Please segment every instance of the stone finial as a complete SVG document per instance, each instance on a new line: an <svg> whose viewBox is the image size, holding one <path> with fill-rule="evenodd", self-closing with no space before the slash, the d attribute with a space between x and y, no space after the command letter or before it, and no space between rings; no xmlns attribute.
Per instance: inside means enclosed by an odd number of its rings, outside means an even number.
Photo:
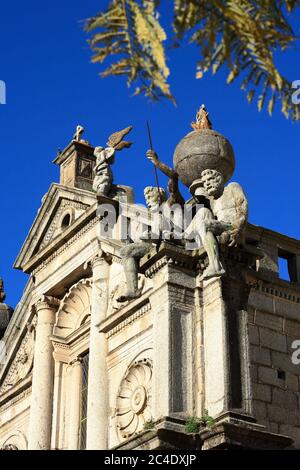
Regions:
<svg viewBox="0 0 300 470"><path fill-rule="evenodd" d="M78 142L82 140L81 138L84 132L84 127L80 125L77 125L75 135L74 133L73 140L78 141Z"/></svg>
<svg viewBox="0 0 300 470"><path fill-rule="evenodd" d="M199 131L203 129L212 129L212 124L208 117L209 114L206 109L204 104L202 104L198 111L196 115L196 122L192 122L191 125L194 130L198 130Z"/></svg>
<svg viewBox="0 0 300 470"><path fill-rule="evenodd" d="M3 303L5 301L6 295L4 291L4 283L2 278L0 278L0 303Z"/></svg>

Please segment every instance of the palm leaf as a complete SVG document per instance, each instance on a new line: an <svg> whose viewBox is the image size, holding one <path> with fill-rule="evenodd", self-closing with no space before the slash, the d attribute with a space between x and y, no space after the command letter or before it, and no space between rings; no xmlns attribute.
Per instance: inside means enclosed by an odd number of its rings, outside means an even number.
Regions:
<svg viewBox="0 0 300 470"><path fill-rule="evenodd" d="M91 35L89 42L90 46L94 53L91 62L98 63L109 61L108 67L100 73L102 77L121 75L126 75L128 85L136 83L135 94L143 93L153 99L158 99L163 95L173 100L167 80L169 70L166 64L165 51L163 43L166 39L166 35L157 17L157 11L158 1L142 0L138 1L132 0L112 0L105 11L86 21L85 28Z"/></svg>
<svg viewBox="0 0 300 470"><path fill-rule="evenodd" d="M295 42L296 37L289 20L289 14L300 7L300 0L205 0L173 0L174 8L173 28L174 32L173 43L177 45L188 40L198 46L200 55L197 67L196 77L201 78L209 70L216 74L224 65L229 71L227 79L228 84L241 79L241 89L245 89L249 102L257 95L257 106L260 111L267 102L269 114L273 111L275 101L281 102L281 109L285 116L298 121L300 112L300 105L291 103L292 85L280 72L275 64L274 55L285 50ZM106 10L86 21L86 30L91 34L90 45L95 55L91 58L94 63L108 62L108 67L101 72L101 77L122 75L126 76L128 85L135 83L135 94L143 94L155 100L165 97L173 99L168 82L169 70L166 64L165 47L166 34L160 23L158 14L159 0L111 0Z"/></svg>

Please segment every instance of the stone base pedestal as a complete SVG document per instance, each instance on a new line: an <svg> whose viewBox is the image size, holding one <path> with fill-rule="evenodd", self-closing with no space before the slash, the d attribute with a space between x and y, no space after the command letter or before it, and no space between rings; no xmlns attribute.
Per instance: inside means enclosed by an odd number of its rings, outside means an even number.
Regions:
<svg viewBox="0 0 300 470"><path fill-rule="evenodd" d="M201 443L201 450L282 450L292 445L293 441L292 439L286 436L265 431L263 426L247 423L236 420L236 422L223 422L215 426L211 429L206 429L199 433Z"/></svg>
<svg viewBox="0 0 300 470"><path fill-rule="evenodd" d="M258 425L250 422L246 423L243 419L237 419L229 416L225 417L228 421L217 423L211 428L202 429L199 433L189 434L185 433L185 419L167 416L163 418L155 424L155 429L142 432L136 436L117 446L112 450L193 450L198 451L203 450L281 450L286 449L292 445L293 440L286 436L266 431L264 426Z"/></svg>
<svg viewBox="0 0 300 470"><path fill-rule="evenodd" d="M138 435L115 447L116 450L183 450L181 449L191 450L199 448L199 436L192 434L187 434L184 432L185 420L173 418L174 417L165 417L158 421L153 429L142 432Z"/></svg>

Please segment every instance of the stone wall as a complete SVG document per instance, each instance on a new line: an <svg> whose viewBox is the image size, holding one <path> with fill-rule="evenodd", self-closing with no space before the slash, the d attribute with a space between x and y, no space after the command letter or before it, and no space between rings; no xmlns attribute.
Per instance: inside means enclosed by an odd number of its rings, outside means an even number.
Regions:
<svg viewBox="0 0 300 470"><path fill-rule="evenodd" d="M276 289L272 289L274 295L255 291L250 296L250 306L248 312L251 367L251 374L253 401L253 413L259 424L266 425L271 432L284 434L293 438L296 446L300 448L300 365L292 364L292 356L293 350L291 346L294 340L300 339L300 304L275 295ZM285 295L278 288L277 294Z"/></svg>

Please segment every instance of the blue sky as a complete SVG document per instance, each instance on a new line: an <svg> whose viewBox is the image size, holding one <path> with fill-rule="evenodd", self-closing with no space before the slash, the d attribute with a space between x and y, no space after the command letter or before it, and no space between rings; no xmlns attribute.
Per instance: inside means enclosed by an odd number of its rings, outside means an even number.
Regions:
<svg viewBox="0 0 300 470"><path fill-rule="evenodd" d="M196 50L190 46L169 51L172 90L177 100L177 107L166 100L154 105L142 97L131 97L133 90L128 90L124 78L99 79L100 66L89 63L91 54L80 21L94 14L106 5L106 1L89 0L85 2L74 0L43 2L35 0L25 2L6 2L1 6L0 33L1 54L0 77L7 84L7 105L0 105L1 209L0 275L5 280L8 303L14 306L18 302L28 276L11 268L44 196L52 182L58 182L59 170L52 162L58 148L64 148L72 138L76 125L80 122L86 129L85 137L94 145L104 145L109 134L130 124L134 126L131 136L133 147L119 154L114 169L116 183L134 186L137 202L143 202L143 187L155 183L153 168L145 156L148 144L145 121L150 120L153 137L153 144L162 159L171 165L174 148L181 138L190 131L190 125L200 104L205 103L216 130L230 139L236 153L236 171L233 178L243 186L249 200L250 221L299 239L299 221L300 171L299 148L300 124L293 124L285 119L277 109L271 119L265 111L258 113L255 104L249 105L244 92L240 91L238 85L227 86L225 82L226 70L213 77L209 74L202 80L195 80ZM300 49L279 60L283 74L291 80L300 80ZM163 20L168 18L170 1L164 0ZM160 184L166 180L160 175Z"/></svg>

